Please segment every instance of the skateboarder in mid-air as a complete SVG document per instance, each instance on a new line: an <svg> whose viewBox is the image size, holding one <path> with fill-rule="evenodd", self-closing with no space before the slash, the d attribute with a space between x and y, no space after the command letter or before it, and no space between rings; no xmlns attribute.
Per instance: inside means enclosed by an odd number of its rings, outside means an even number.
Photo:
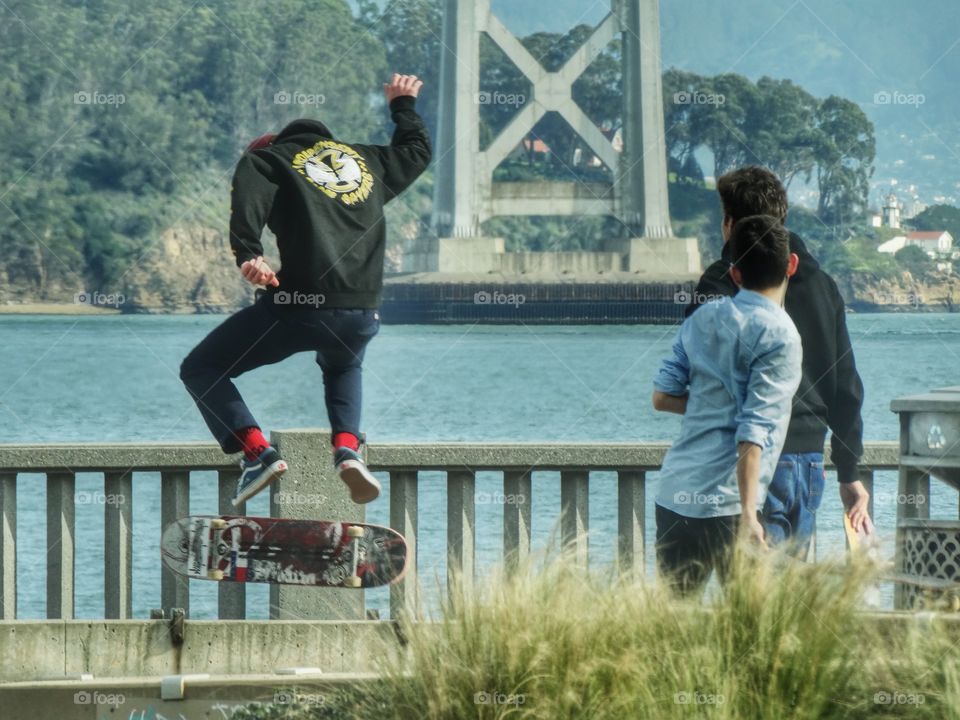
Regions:
<svg viewBox="0 0 960 720"><path fill-rule="evenodd" d="M242 472L233 502L237 506L268 486L288 468L278 451L270 445L231 380L250 370L278 362L298 352L314 352L323 375L326 406L331 427L335 469L356 503L368 503L380 494L380 485L366 467L360 454L361 366L366 346L378 331L386 234L383 206L408 187L426 168L432 155L426 127L413 107L423 82L412 76L395 74L383 88L396 128L390 145L351 144L335 140L324 123L306 118L292 122L276 135L264 135L253 142L242 156L234 174L231 199L230 244L243 278L263 288L254 304L232 315L194 348L182 363L180 376L225 453L243 451ZM260 237L265 224L276 234L281 267L275 273L264 260Z"/></svg>

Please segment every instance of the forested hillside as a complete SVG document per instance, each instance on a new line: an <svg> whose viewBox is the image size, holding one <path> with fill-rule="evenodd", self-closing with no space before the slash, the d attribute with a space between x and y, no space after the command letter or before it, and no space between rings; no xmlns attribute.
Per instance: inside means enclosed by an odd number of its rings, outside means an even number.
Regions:
<svg viewBox="0 0 960 720"><path fill-rule="evenodd" d="M171 0L66 0L54 6L26 0L8 0L0 11L0 84L5 102L0 110L0 141L8 154L0 185L0 243L6 260L0 269L0 302L63 301L82 290L122 293L134 307L207 309L241 302L247 290L237 282L225 242L229 177L248 140L304 115L322 118L341 138L358 141L387 141L390 121L380 96L381 83L393 69L422 76L427 83L419 106L431 131L435 131L440 47L440 0L405 0L388 5L372 0L275 0L269 3ZM792 81L763 77L755 81L732 72L709 76L668 68L663 82L674 192L670 201L679 233L699 236L707 260L718 248L715 198L701 179L745 162L769 163L789 181L808 182L819 190L820 204L809 216L809 236L840 269L850 262L849 250L833 240L863 234L862 213L867 204L875 154L874 127L859 105L839 96L817 96ZM550 178L612 179L608 170L589 163L589 150L560 118L550 113L527 136L543 142L549 152L516 152L496 170L498 180ZM497 218L484 231L506 237L509 249L592 249L623 230L614 219ZM514 103L480 102L483 142L488 142L532 95L528 82L491 41L482 43L481 91L516 98ZM613 135L620 124L619 46L614 42L600 54L574 86L574 97L598 125ZM389 262L396 266L402 241L428 232L432 176L429 172L389 210ZM540 31L525 35L522 42L549 69L557 69L591 32L583 23L561 33ZM706 150L712 166L700 167Z"/></svg>

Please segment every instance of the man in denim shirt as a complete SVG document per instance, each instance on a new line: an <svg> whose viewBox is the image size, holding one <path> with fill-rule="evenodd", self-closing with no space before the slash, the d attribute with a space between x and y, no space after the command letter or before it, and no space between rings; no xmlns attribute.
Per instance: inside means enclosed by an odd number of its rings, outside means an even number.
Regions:
<svg viewBox="0 0 960 720"><path fill-rule="evenodd" d="M788 277L795 272L799 257L789 252L789 235L776 218L754 215L738 222L731 232L733 263L729 273L742 290L734 297L710 301L682 324L673 348L673 357L665 360L654 382L653 402L655 409L683 414L680 436L665 456L660 476L660 488L656 501L658 569L680 594L700 593L714 567L725 581L737 532L755 543L764 544L764 530L757 516L785 440L794 395L801 380L802 345L794 323L782 308Z"/></svg>
<svg viewBox="0 0 960 720"><path fill-rule="evenodd" d="M770 484L761 512L768 545L784 544L799 559L807 556L824 490L824 441L828 429L831 435L831 458L835 466L840 498L854 529L868 531L873 527L868 515L869 493L860 479L859 463L863 452L863 423L861 413L864 391L847 328L844 301L835 281L825 272L797 234L790 232L790 249L800 260L785 295L784 308L795 324L804 348L802 378L793 403L791 418L777 470ZM728 272L733 256L728 242L731 228L739 219L754 215L771 215L785 225L788 212L787 192L779 178L767 168L747 166L728 172L716 181L723 212L722 236L725 241L720 258L703 273L685 315L690 316L708 298L737 295L738 289Z"/></svg>

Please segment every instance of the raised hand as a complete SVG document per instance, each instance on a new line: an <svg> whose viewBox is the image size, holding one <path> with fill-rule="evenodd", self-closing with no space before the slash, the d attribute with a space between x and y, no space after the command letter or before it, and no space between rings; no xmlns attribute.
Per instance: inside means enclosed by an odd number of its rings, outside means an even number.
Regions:
<svg viewBox="0 0 960 720"><path fill-rule="evenodd" d="M418 79L415 75L402 75L394 73L391 79L390 83L384 83L383 88L388 104L397 97L406 96L411 96L416 98L424 82Z"/></svg>

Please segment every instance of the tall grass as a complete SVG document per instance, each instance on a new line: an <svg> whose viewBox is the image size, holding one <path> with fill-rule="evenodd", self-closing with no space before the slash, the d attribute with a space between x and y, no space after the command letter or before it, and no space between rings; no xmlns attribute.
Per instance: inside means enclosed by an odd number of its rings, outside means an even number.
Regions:
<svg viewBox="0 0 960 720"><path fill-rule="evenodd" d="M406 646L385 648L380 660L385 680L333 699L330 707L303 713L299 717L431 720L491 718L624 720L697 717L779 719L919 717L960 719L960 665L954 640L938 626L906 621L892 632L862 611L861 602L869 568L802 564L775 557L737 559L735 580L708 603L678 600L650 582L619 580L583 570L562 556L540 567L528 562L509 575L503 572L477 585L456 582L438 621L405 623Z"/></svg>

